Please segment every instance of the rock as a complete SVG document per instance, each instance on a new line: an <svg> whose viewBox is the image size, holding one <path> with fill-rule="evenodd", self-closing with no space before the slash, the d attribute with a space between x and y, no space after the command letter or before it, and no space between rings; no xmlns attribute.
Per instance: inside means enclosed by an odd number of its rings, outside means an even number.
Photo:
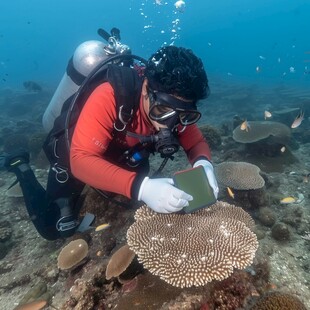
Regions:
<svg viewBox="0 0 310 310"><path fill-rule="evenodd" d="M277 240L280 241L288 241L290 238L291 234L289 229L287 225L283 223L276 223L272 228L272 237Z"/></svg>
<svg viewBox="0 0 310 310"><path fill-rule="evenodd" d="M5 243L0 242L0 259L3 259L7 254L9 250Z"/></svg>
<svg viewBox="0 0 310 310"><path fill-rule="evenodd" d="M275 224L276 220L276 216L273 211L269 208L267 207L263 207L265 208L260 208L259 211L258 218L262 224L268 227L272 227Z"/></svg>
<svg viewBox="0 0 310 310"><path fill-rule="evenodd" d="M0 178L0 187L2 187L5 183L4 179L2 178Z"/></svg>
<svg viewBox="0 0 310 310"><path fill-rule="evenodd" d="M9 221L3 221L1 222L0 223L0 242L4 242L10 239L12 235L12 229L11 225Z"/></svg>

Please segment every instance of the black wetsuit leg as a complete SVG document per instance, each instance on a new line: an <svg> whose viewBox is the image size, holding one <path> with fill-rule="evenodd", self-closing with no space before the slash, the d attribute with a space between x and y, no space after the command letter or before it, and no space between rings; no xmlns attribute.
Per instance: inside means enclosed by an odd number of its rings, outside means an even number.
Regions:
<svg viewBox="0 0 310 310"><path fill-rule="evenodd" d="M47 190L45 190L35 177L34 173L28 164L21 164L10 171L15 173L22 189L26 207L30 217L39 234L44 238L48 240L55 240L61 237L68 237L74 233L74 229L66 231L60 232L56 227L57 222L61 219L62 215L60 210L66 204L66 208L69 208L72 213L66 220L67 221L77 220L80 207L80 204L77 203L84 186L84 184L72 178L71 178L65 183L60 183L56 180L54 171L50 169L47 186Z"/></svg>
<svg viewBox="0 0 310 310"><path fill-rule="evenodd" d="M47 198L45 189L42 186L37 180L32 170L28 164L22 164L10 171L15 173L20 184L23 194L25 203L29 216L38 232L42 237L48 240L54 240L60 237L59 233L56 229L55 223L59 218L59 208L51 208Z"/></svg>
<svg viewBox="0 0 310 310"><path fill-rule="evenodd" d="M58 218L55 224L56 228L57 221L61 218L68 216L73 220L78 220L79 212L83 202L83 197L81 197L81 193L85 185L85 184L70 176L66 182L62 183L57 180L57 174L52 168L49 171L46 193L50 208L54 209L55 207L59 210L61 210L61 212L58 211ZM66 237L66 233L63 231L62 236ZM68 222L70 219L67 218Z"/></svg>

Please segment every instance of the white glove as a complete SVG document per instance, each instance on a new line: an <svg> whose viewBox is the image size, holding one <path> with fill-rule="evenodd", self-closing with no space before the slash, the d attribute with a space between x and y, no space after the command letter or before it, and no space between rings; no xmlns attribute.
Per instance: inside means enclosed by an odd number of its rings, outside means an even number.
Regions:
<svg viewBox="0 0 310 310"><path fill-rule="evenodd" d="M209 183L213 190L215 198L217 199L219 191L219 189L217 181L215 177L214 170L213 166L212 165L209 161L201 159L201 160L196 161L193 166L194 168L198 166L202 166L204 169L206 173Z"/></svg>
<svg viewBox="0 0 310 310"><path fill-rule="evenodd" d="M170 213L180 211L184 207L189 205L189 201L193 200L192 196L179 189L175 187L172 178L165 178L149 179L149 177L145 177L140 187L138 196L138 200L142 200L144 202L152 209L156 212L161 213Z"/></svg>

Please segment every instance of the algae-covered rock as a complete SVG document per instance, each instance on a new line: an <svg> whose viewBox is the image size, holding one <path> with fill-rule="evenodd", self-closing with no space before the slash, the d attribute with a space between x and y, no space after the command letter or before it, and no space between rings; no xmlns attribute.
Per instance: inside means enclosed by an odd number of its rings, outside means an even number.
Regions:
<svg viewBox="0 0 310 310"><path fill-rule="evenodd" d="M43 295L47 290L47 285L42 281L40 281L26 293L22 299L20 300L19 305L25 304L31 301L33 301L37 299Z"/></svg>
<svg viewBox="0 0 310 310"><path fill-rule="evenodd" d="M4 242L9 240L11 238L13 231L11 225L9 221L3 221L1 222L0 223L0 242Z"/></svg>
<svg viewBox="0 0 310 310"><path fill-rule="evenodd" d="M5 243L1 242L0 243L0 259L3 259L7 254L9 250Z"/></svg>

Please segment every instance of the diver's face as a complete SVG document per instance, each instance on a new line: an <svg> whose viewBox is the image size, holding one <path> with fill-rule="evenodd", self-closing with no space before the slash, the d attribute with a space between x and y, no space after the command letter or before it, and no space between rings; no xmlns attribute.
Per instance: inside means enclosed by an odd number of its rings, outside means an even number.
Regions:
<svg viewBox="0 0 310 310"><path fill-rule="evenodd" d="M157 131L158 131L163 128L167 128L167 125L161 124L153 120L149 117L150 107L150 100L147 89L147 79L145 79L143 83L142 89L143 103L144 110L148 118L148 120L153 126L156 130Z"/></svg>
<svg viewBox="0 0 310 310"><path fill-rule="evenodd" d="M147 114L149 120L158 131L161 128L168 128L172 130L180 124L185 127L189 125L195 124L201 117L201 113L197 110L196 101L190 100L171 94L159 91L153 90L149 87L145 79L144 84L143 91L145 103L145 111Z"/></svg>

